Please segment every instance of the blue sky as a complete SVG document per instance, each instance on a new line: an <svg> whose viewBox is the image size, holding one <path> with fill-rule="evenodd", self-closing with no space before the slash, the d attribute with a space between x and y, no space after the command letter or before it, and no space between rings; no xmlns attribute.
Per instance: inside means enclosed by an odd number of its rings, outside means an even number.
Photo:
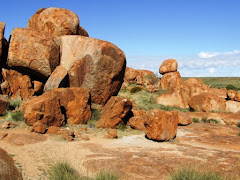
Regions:
<svg viewBox="0 0 240 180"><path fill-rule="evenodd" d="M89 33L91 37L105 40L114 43L124 51L127 57L128 66L135 68L139 68L148 69L157 72L159 67L164 60L170 58L175 58L179 63L179 70L182 76L240 76L240 25L239 21L240 17L240 0L120 0L27 0L6 0L1 2L0 21L6 22L6 28L5 35L7 39L13 28L18 27L26 27L29 18L39 9L43 7L57 7L69 9L75 12L80 17L80 23Z"/></svg>

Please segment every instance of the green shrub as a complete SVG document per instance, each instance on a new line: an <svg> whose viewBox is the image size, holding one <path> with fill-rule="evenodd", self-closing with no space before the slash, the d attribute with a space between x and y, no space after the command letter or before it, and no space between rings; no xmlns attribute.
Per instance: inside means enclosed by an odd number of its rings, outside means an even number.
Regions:
<svg viewBox="0 0 240 180"><path fill-rule="evenodd" d="M22 103L22 101L21 97L17 97L16 99L10 100L10 105L14 107L15 108L19 107L17 108L19 108Z"/></svg>
<svg viewBox="0 0 240 180"><path fill-rule="evenodd" d="M239 89L233 85L230 84L226 86L226 89L229 90L233 90L238 91Z"/></svg>
<svg viewBox="0 0 240 180"><path fill-rule="evenodd" d="M3 119L9 121L16 121L16 122L20 121L24 121L24 117L22 111L23 110L19 110L17 111L6 111L8 112L4 115Z"/></svg>
<svg viewBox="0 0 240 180"><path fill-rule="evenodd" d="M181 168L176 170L170 174L168 180L225 180L227 179L221 176L217 173L213 171L209 171L203 172L197 170L193 167L183 167Z"/></svg>
<svg viewBox="0 0 240 180"><path fill-rule="evenodd" d="M102 114L100 110L98 109L92 109L92 113L91 118L88 122L88 124L90 127L94 127L96 123L100 118Z"/></svg>
<svg viewBox="0 0 240 180"><path fill-rule="evenodd" d="M99 173L98 173L95 178L95 180L118 180L119 178L119 177L116 173L108 171L103 171Z"/></svg>
<svg viewBox="0 0 240 180"><path fill-rule="evenodd" d="M125 125L124 123L120 125L118 129L124 131L126 128L126 123Z"/></svg>
<svg viewBox="0 0 240 180"><path fill-rule="evenodd" d="M143 89L140 88L142 87L136 86L130 89L130 93L133 93L131 94L139 92Z"/></svg>
<svg viewBox="0 0 240 180"><path fill-rule="evenodd" d="M79 176L79 175L75 169L68 163L64 161L60 161L58 162L52 166L50 168L48 173L49 175L49 180L75 180L80 179Z"/></svg>
<svg viewBox="0 0 240 180"><path fill-rule="evenodd" d="M210 119L208 120L210 124L211 123L220 124L220 121L219 121L215 119Z"/></svg>
<svg viewBox="0 0 240 180"><path fill-rule="evenodd" d="M195 123L200 123L200 120L197 118L192 118L192 121Z"/></svg>

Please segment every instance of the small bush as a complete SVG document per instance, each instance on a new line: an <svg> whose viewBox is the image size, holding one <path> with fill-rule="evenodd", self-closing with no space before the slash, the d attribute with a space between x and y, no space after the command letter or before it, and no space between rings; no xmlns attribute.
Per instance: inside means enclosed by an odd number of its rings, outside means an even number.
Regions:
<svg viewBox="0 0 240 180"><path fill-rule="evenodd" d="M118 180L119 178L119 177L116 173L108 171L103 171L99 173L98 173L95 178L95 180Z"/></svg>
<svg viewBox="0 0 240 180"><path fill-rule="evenodd" d="M24 121L24 117L22 111L23 110L19 110L17 111L6 111L8 112L4 115L3 119L9 121L16 121L16 122L20 121Z"/></svg>
<svg viewBox="0 0 240 180"><path fill-rule="evenodd" d="M118 129L124 131L126 128L126 124L121 124Z"/></svg>
<svg viewBox="0 0 240 180"><path fill-rule="evenodd" d="M233 85L230 84L226 86L226 89L229 90L233 90L238 91L239 89Z"/></svg>
<svg viewBox="0 0 240 180"><path fill-rule="evenodd" d="M10 100L10 105L15 108L19 108L22 103L22 101L21 97L17 97L16 99Z"/></svg>
<svg viewBox="0 0 240 180"><path fill-rule="evenodd" d="M211 123L220 124L220 121L219 121L215 119L210 119L208 120L210 124Z"/></svg>
<svg viewBox="0 0 240 180"><path fill-rule="evenodd" d="M91 118L88 122L88 124L90 127L94 127L96 123L100 118L102 114L100 110L96 109L92 109L92 114Z"/></svg>
<svg viewBox="0 0 240 180"><path fill-rule="evenodd" d="M200 123L200 120L197 118L192 118L192 121L195 123Z"/></svg>
<svg viewBox="0 0 240 180"><path fill-rule="evenodd" d="M171 173L168 179L169 180L225 180L227 179L221 176L217 173L212 171L208 171L204 172L199 171L192 167L184 167L179 169L178 169Z"/></svg>
<svg viewBox="0 0 240 180"><path fill-rule="evenodd" d="M130 93L133 93L131 94L135 93L140 92L142 89L138 86L131 88Z"/></svg>
<svg viewBox="0 0 240 180"><path fill-rule="evenodd" d="M51 167L50 166L49 173L49 180L75 180L80 179L78 174L76 170L68 163L64 161L60 161L58 162Z"/></svg>

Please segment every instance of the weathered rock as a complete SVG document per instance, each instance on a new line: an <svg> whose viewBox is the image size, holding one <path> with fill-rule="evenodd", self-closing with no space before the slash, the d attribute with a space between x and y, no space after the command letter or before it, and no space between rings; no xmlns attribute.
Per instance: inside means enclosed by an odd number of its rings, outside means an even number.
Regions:
<svg viewBox="0 0 240 180"><path fill-rule="evenodd" d="M33 89L30 77L26 75L24 75L14 70L12 70L2 69L2 73L4 81L5 81L3 85L1 85L2 90L3 94L5 94L13 98L21 97L24 100L30 97L34 94L34 89Z"/></svg>
<svg viewBox="0 0 240 180"><path fill-rule="evenodd" d="M3 44L2 46L4 38L5 24L4 22L0 22L0 62L1 60L2 50Z"/></svg>
<svg viewBox="0 0 240 180"><path fill-rule="evenodd" d="M33 81L34 93L34 94L39 95L41 95L43 92L44 84L41 82L37 81Z"/></svg>
<svg viewBox="0 0 240 180"><path fill-rule="evenodd" d="M147 70L137 70L138 74L137 78L136 76L137 84L142 85L153 85L157 82L157 78L155 74L151 71Z"/></svg>
<svg viewBox="0 0 240 180"><path fill-rule="evenodd" d="M4 129L14 128L16 126L13 122L9 121L6 121L0 126Z"/></svg>
<svg viewBox="0 0 240 180"><path fill-rule="evenodd" d="M26 73L30 74L31 76L35 76L41 80L44 81L59 64L59 47L53 39L50 34L44 32L36 31L31 29L15 28L11 34L11 38L8 56L8 65L11 67L15 67L20 70L24 71Z"/></svg>
<svg viewBox="0 0 240 180"><path fill-rule="evenodd" d="M23 180L22 176L20 172L16 166L15 165L13 158L10 156L9 156L7 152L1 148L0 149L0 179L5 180Z"/></svg>
<svg viewBox="0 0 240 180"><path fill-rule="evenodd" d="M169 112L158 109L156 109L148 111L147 115L147 119L145 121L145 129L146 137L149 139L157 141L167 141L171 139L175 138L177 131L178 124L178 120L176 112Z"/></svg>
<svg viewBox="0 0 240 180"><path fill-rule="evenodd" d="M208 93L202 93L198 95L192 97L189 103L189 106L196 111L205 112L211 112L215 111L220 112L225 112L226 110L226 100L223 98L218 97L216 94Z"/></svg>
<svg viewBox="0 0 240 180"><path fill-rule="evenodd" d="M2 95L0 95L0 115L3 115L6 111L7 109L10 105L10 103L6 96Z"/></svg>
<svg viewBox="0 0 240 180"><path fill-rule="evenodd" d="M181 77L179 72L169 72L171 73L167 73L162 76L161 81L161 88L164 90L170 90L180 85L181 83Z"/></svg>
<svg viewBox="0 0 240 180"><path fill-rule="evenodd" d="M144 123L146 118L146 111L144 110L132 110L134 117L131 117L129 120L128 124L129 124L131 128L144 131L145 129Z"/></svg>
<svg viewBox="0 0 240 180"><path fill-rule="evenodd" d="M89 37L89 35L87 31L82 27L80 26L78 30L78 33L77 34L82 36Z"/></svg>
<svg viewBox="0 0 240 180"><path fill-rule="evenodd" d="M165 60L161 65L159 69L159 73L161 74L170 73L168 72L173 72L177 71L178 65L176 60L172 59L167 59L169 60Z"/></svg>
<svg viewBox="0 0 240 180"><path fill-rule="evenodd" d="M132 68L128 67L126 67L126 69L124 79L125 82L132 82L137 81L137 77L139 74L140 73L136 70Z"/></svg>
<svg viewBox="0 0 240 180"><path fill-rule="evenodd" d="M52 126L60 126L65 125L66 121L71 124L82 124L86 123L91 117L90 103L90 99L89 90L82 88L62 88L58 89L55 89L42 95L43 96L34 97L26 102L22 104L23 113L24 115L25 121L28 125L32 125L38 121L45 125ZM65 115L66 117L68 119L65 119Z"/></svg>
<svg viewBox="0 0 240 180"><path fill-rule="evenodd" d="M215 94L219 97L226 99L227 97L227 89L225 88L220 89L214 88L210 88L209 91L209 93L211 93Z"/></svg>
<svg viewBox="0 0 240 180"><path fill-rule="evenodd" d="M73 12L69 10L65 9L51 7L46 9L44 8L40 9L30 18L28 23L27 28L32 29L34 29L43 32L49 33L53 36L55 37L59 37L63 35L75 35L78 33L79 25L79 19L77 15Z"/></svg>
<svg viewBox="0 0 240 180"><path fill-rule="evenodd" d="M58 66L53 72L45 84L44 88L44 92L51 91L52 89L56 89L61 87L68 86L67 84L69 84L68 80L68 76L67 71L64 67L60 66Z"/></svg>
<svg viewBox="0 0 240 180"><path fill-rule="evenodd" d="M105 138L109 139L113 139L118 137L117 134L117 130L115 129L108 129L105 135Z"/></svg>
<svg viewBox="0 0 240 180"><path fill-rule="evenodd" d="M72 141L75 139L73 139L75 136L74 132L69 130L65 128L61 128L53 126L52 126L50 127L49 127L47 132L48 134L59 135L68 141Z"/></svg>
<svg viewBox="0 0 240 180"><path fill-rule="evenodd" d="M235 113L240 112L240 102L234 101L228 100L230 101L226 101L226 110L227 112L231 112Z"/></svg>
<svg viewBox="0 0 240 180"><path fill-rule="evenodd" d="M102 116L100 118L96 125L97 128L101 127L104 128L115 128L122 124L126 124L129 118L130 112L131 114L132 105L131 101L125 98L121 97L111 97L110 99L104 107Z"/></svg>
<svg viewBox="0 0 240 180"><path fill-rule="evenodd" d="M176 110L178 117L178 124L181 125L188 125L192 123L192 118L186 113L181 112L177 111Z"/></svg>
<svg viewBox="0 0 240 180"><path fill-rule="evenodd" d="M228 89L227 94L228 99L235 101L236 101L240 102L240 92L233 90L229 90Z"/></svg>
<svg viewBox="0 0 240 180"><path fill-rule="evenodd" d="M61 65L68 71L70 87L85 87L89 89L91 94L92 102L100 104L105 104L110 97L116 95L119 91L121 87L123 81L126 64L126 59L124 54L119 48L112 44L108 42L92 38L80 36L63 36L60 38L61 60Z"/></svg>
<svg viewBox="0 0 240 180"><path fill-rule="evenodd" d="M44 134L46 132L47 126L46 125L41 123L42 122L38 122L34 123L34 124L32 128L32 132L41 133L39 134Z"/></svg>

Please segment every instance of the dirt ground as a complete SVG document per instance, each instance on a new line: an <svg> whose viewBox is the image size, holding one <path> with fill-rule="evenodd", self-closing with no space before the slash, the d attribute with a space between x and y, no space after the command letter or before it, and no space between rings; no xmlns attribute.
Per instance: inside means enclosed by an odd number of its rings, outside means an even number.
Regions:
<svg viewBox="0 0 240 180"><path fill-rule="evenodd" d="M187 126L179 126L177 136L172 142L156 142L146 139L143 132L131 130L118 131L119 139L104 139L105 130L95 130L90 128L85 132L81 132L81 136L88 136L90 140L82 140L77 136L73 142L68 142L57 136L49 135L42 135L31 133L29 129L25 129L18 127L6 130L0 129L0 135L7 134L0 142L0 147L6 150L12 156L23 175L24 179L29 180L43 180L47 179L47 172L50 165L60 160L65 160L72 164L80 174L92 176L97 172L103 170L110 170L118 173L122 179L136 180L140 179L165 179L170 172L176 168L187 164L194 165L205 170L213 169L224 175L240 177L240 136L238 136L240 128L216 124L201 124L198 123Z"/></svg>

